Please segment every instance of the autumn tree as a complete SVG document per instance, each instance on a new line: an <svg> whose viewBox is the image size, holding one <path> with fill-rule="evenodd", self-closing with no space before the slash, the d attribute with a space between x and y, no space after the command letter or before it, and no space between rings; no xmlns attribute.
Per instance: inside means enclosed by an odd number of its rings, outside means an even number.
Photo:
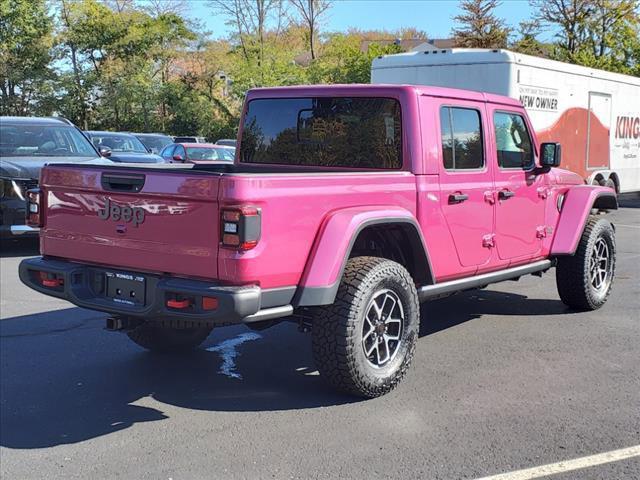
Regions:
<svg viewBox="0 0 640 480"><path fill-rule="evenodd" d="M291 4L297 12L301 19L307 29L307 33L311 58L314 61L316 57L315 41L318 34L319 23L321 22L322 18L330 8L331 4L330 0L290 0Z"/></svg>
<svg viewBox="0 0 640 480"><path fill-rule="evenodd" d="M638 11L640 7L637 0L532 0L532 7L538 12L537 19L543 25L557 32L553 57L559 60L625 73L633 73L637 68L638 60L637 52L640 47L640 15Z"/></svg>
<svg viewBox="0 0 640 480"><path fill-rule="evenodd" d="M530 55L542 57L550 57L550 45L539 40L541 29L540 23L538 20L520 21L516 39L510 44L509 48L517 52Z"/></svg>
<svg viewBox="0 0 640 480"><path fill-rule="evenodd" d="M506 48L510 30L505 24L503 20L497 17L494 12L499 3L497 0L462 0L460 4L462 12L453 18L458 26L452 30L452 35L455 39L457 46L467 48Z"/></svg>

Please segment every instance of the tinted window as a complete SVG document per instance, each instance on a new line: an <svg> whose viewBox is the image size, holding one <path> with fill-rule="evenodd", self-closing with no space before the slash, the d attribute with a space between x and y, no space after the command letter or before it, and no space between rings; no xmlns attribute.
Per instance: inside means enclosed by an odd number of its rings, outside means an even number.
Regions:
<svg viewBox="0 0 640 480"><path fill-rule="evenodd" d="M313 98L257 99L249 102L242 135L240 158L242 162L255 163L333 167L396 169L402 168L401 112L399 103L395 100L386 98L343 97L311 97Z"/></svg>
<svg viewBox="0 0 640 480"><path fill-rule="evenodd" d="M172 155L173 150L175 149L175 145L170 145L166 147L165 147L161 154L164 158L170 158Z"/></svg>
<svg viewBox="0 0 640 480"><path fill-rule="evenodd" d="M518 168L527 169L533 166L534 161L532 145L526 125L522 116L514 113L496 112L494 115L494 123L496 139L498 161L498 165L503 168Z"/></svg>
<svg viewBox="0 0 640 480"><path fill-rule="evenodd" d="M185 157L185 150L183 146L181 145L177 145L173 153L174 157L175 155L179 155L182 156L183 160Z"/></svg>
<svg viewBox="0 0 640 480"><path fill-rule="evenodd" d="M233 152L228 149L209 147L187 147L186 150L188 159L198 161L234 161Z"/></svg>
<svg viewBox="0 0 640 480"><path fill-rule="evenodd" d="M106 146L114 152L125 152L148 153L146 148L135 136L126 134L104 134L97 132L89 132L88 134L96 147Z"/></svg>
<svg viewBox="0 0 640 480"><path fill-rule="evenodd" d="M144 145L154 153L157 153L161 150L168 145L173 143L173 141L170 137L157 135L158 136L144 135L145 136L139 135L141 136L136 136Z"/></svg>
<svg viewBox="0 0 640 480"><path fill-rule="evenodd" d="M482 168L484 164L481 122L479 111L473 109L446 107L442 107L440 113L442 138L443 164L446 169L475 169Z"/></svg>
<svg viewBox="0 0 640 480"><path fill-rule="evenodd" d="M35 125L6 123L3 121L0 125L0 156L13 157L53 156L70 157L97 157L97 154L87 139L74 127L63 125Z"/></svg>

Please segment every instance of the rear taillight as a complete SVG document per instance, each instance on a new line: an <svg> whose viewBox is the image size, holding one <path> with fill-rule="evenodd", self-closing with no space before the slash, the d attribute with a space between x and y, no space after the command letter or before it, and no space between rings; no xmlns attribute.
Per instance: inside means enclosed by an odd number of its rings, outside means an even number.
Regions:
<svg viewBox="0 0 640 480"><path fill-rule="evenodd" d="M28 226L35 227L39 227L43 226L42 201L41 190L37 188L35 189L31 189L26 192L27 211L26 216L26 222Z"/></svg>
<svg viewBox="0 0 640 480"><path fill-rule="evenodd" d="M259 208L251 206L233 206L221 208L221 246L243 251L252 249L257 245L260 238L261 230L261 212Z"/></svg>

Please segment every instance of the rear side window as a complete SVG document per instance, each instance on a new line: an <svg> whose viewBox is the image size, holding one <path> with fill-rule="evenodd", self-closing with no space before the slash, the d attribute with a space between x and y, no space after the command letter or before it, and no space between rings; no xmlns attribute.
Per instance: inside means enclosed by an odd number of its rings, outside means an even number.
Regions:
<svg viewBox="0 0 640 480"><path fill-rule="evenodd" d="M363 97L307 97L309 98L256 99L249 102L242 132L240 158L243 163L253 163L310 166L382 169L400 169L402 165L402 145L401 114L400 103L396 99Z"/></svg>
<svg viewBox="0 0 640 480"><path fill-rule="evenodd" d="M502 168L509 168L528 169L532 167L534 163L532 144L525 122L522 116L514 113L500 112L494 113L494 124L496 139L498 161L498 165Z"/></svg>
<svg viewBox="0 0 640 480"><path fill-rule="evenodd" d="M464 108L450 107L442 107L440 111L440 117L442 141L443 161L444 168L448 170L481 169L484 165L483 144L480 114L477 110Z"/></svg>

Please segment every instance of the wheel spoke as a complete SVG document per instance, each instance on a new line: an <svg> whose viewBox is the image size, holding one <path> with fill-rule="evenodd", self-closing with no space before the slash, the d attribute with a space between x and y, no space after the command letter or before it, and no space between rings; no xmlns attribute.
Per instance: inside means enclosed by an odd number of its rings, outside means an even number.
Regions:
<svg viewBox="0 0 640 480"><path fill-rule="evenodd" d="M376 292L372 297L362 323L362 348L368 362L376 368L382 367L394 358L401 344L404 320L404 310L399 297L394 291L387 289Z"/></svg>
<svg viewBox="0 0 640 480"><path fill-rule="evenodd" d="M389 360L390 356L387 342L383 340L384 341L377 343L378 358L379 364L380 366ZM383 351L381 355L381 350Z"/></svg>
<svg viewBox="0 0 640 480"><path fill-rule="evenodd" d="M367 357L371 356L372 353L376 350L377 350L377 346L378 344L376 339L372 342L370 347L368 348L365 347L365 353Z"/></svg>

